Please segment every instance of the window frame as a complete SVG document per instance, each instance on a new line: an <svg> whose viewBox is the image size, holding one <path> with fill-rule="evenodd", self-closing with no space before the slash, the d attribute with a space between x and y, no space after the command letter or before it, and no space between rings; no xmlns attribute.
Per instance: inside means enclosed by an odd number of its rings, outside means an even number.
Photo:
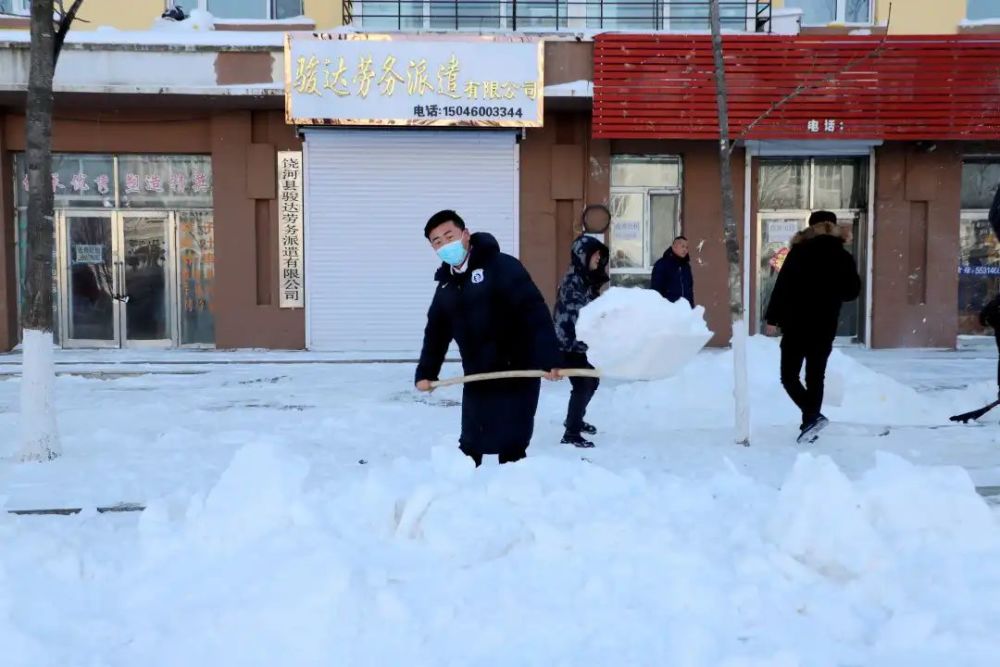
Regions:
<svg viewBox="0 0 1000 667"><path fill-rule="evenodd" d="M616 154L611 157L611 175L616 161L636 164L647 163L677 165L677 185L662 184L652 185L610 185L610 196L630 194L638 194L642 197L641 234L642 247L641 251L642 267L609 267L609 276L650 276L656 259L650 257L652 239L651 198L655 196L673 196L677 198L677 205L675 234L683 234L684 225L683 210L683 186L684 182L683 159L680 154L646 155ZM613 218L608 231L608 241L610 249L614 252L613 241ZM652 260L647 267L647 260Z"/></svg>
<svg viewBox="0 0 1000 667"><path fill-rule="evenodd" d="M1000 19L1000 5L998 5L996 10L991 10L996 12L993 16L989 16L984 18L971 18L970 13L971 7L973 0L968 0L966 8L966 20L975 22L978 21L992 21Z"/></svg>
<svg viewBox="0 0 1000 667"><path fill-rule="evenodd" d="M266 5L267 18L241 17L237 18L215 17L215 21L224 22L257 21L282 21L288 19L280 19L276 18L277 0L255 0ZM210 0L197 0L198 10L209 12L209 6ZM298 0L301 7L301 15L304 15L305 9L305 0ZM176 2L171 2L172 7ZM249 0L243 0L245 4Z"/></svg>
<svg viewBox="0 0 1000 667"><path fill-rule="evenodd" d="M17 16L30 17L30 0L10 0L10 9L8 15L11 16Z"/></svg>
<svg viewBox="0 0 1000 667"><path fill-rule="evenodd" d="M834 23L848 25L862 25L866 26L875 24L875 19L874 15L877 2L874 0L868 0L868 12L867 19L861 22L853 21L847 21L847 12L848 0L836 0L837 5L836 10L836 17L831 21L824 23L810 23L803 20L802 26L826 26ZM791 4L786 1L785 8L802 8L795 6L799 3Z"/></svg>
<svg viewBox="0 0 1000 667"><path fill-rule="evenodd" d="M770 293L765 300L763 292L763 265L765 224L770 220L799 220L801 230L807 226L809 214L817 209L818 167L824 163L846 161L854 162L860 173L861 177L858 183L864 190L864 204L856 208L839 206L826 208L837 216L839 225L853 218L854 248L853 255L862 273L862 291L857 300L858 316L855 335L837 335L837 340L844 345L863 342L867 334L865 323L867 305L866 286L866 270L870 261L867 234L868 227L871 223L868 212L872 202L871 177L873 164L870 156L855 155L845 156L810 155L806 156L779 156L755 158L756 170L756 231L752 242L755 247L756 263L751 267L757 329L762 334L765 327L764 314ZM766 208L761 205L762 168L767 162L784 163L799 163L805 165L806 206L802 208Z"/></svg>

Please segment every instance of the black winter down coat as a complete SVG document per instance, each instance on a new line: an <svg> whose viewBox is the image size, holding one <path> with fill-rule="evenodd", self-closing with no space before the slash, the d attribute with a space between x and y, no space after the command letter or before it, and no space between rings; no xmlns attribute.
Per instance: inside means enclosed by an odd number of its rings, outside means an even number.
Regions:
<svg viewBox="0 0 1000 667"><path fill-rule="evenodd" d="M435 275L438 285L428 315L420 361L416 370L415 381L436 380L451 341L457 342L465 374L512 370L550 370L559 366L559 352L552 320L543 298L527 271L515 257L501 253L495 237L485 233L476 233L471 236L469 260L465 272L457 273L444 263ZM531 439L540 386L538 379L516 379L465 384L463 393L461 445L468 451L489 455L526 449Z"/></svg>
<svg viewBox="0 0 1000 667"><path fill-rule="evenodd" d="M781 327L783 334L815 338L816 342L835 339L842 303L854 300L859 296L861 284L854 258L845 248L838 226L832 223L819 223L800 232L794 237L791 250L787 256L778 275L765 314L766 323Z"/></svg>

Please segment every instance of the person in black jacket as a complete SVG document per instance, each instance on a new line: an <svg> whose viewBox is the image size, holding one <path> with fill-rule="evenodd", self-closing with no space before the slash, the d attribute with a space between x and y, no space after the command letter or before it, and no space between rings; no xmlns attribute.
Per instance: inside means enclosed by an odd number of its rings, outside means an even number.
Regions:
<svg viewBox="0 0 1000 667"><path fill-rule="evenodd" d="M560 285L554 312L556 331L563 357L563 368L579 368L594 369L587 358L587 345L576 337L576 323L581 309L597 297L601 289L609 280L607 269L609 258L609 248L595 238L584 235L576 239L571 246L571 264ZM594 444L582 436L596 434L596 428L584 421L587 408L599 385L598 378L574 378L570 379L572 387L565 425L565 432L561 442L581 448L592 448Z"/></svg>
<svg viewBox="0 0 1000 667"><path fill-rule="evenodd" d="M651 288L659 293L669 301L675 302L682 298L687 300L693 309L694 305L693 278L690 261L688 240L683 236L678 236L660 259L654 264L651 280Z"/></svg>
<svg viewBox="0 0 1000 667"><path fill-rule="evenodd" d="M1000 353L1000 294L999 294L986 304L979 314L979 320L981 325L993 328L998 351ZM998 400L1000 400L1000 359L998 359L997 377L998 389Z"/></svg>
<svg viewBox="0 0 1000 667"><path fill-rule="evenodd" d="M796 235L776 280L765 314L769 334L774 335L776 326L781 328L781 381L788 394L803 413L799 441L808 440L829 422L821 413L826 368L836 334L842 304L858 298L861 285L854 258L846 249L835 214L829 211L816 211L810 216L809 227ZM805 387L799 378L805 361Z"/></svg>
<svg viewBox="0 0 1000 667"><path fill-rule="evenodd" d="M435 213L426 224L424 234L443 262L434 276L438 283L428 314L420 360L415 373L416 388L421 391L431 391L431 382L437 379L451 340L458 344L465 374L519 370L544 370L548 380L559 380L559 352L552 320L543 298L527 271L516 258L502 253L495 238L487 233L470 234L460 216L452 210ZM463 391L460 449L480 466L484 454L498 455L500 464L524 459L532 436L540 389L540 380L529 378L474 382L465 385Z"/></svg>

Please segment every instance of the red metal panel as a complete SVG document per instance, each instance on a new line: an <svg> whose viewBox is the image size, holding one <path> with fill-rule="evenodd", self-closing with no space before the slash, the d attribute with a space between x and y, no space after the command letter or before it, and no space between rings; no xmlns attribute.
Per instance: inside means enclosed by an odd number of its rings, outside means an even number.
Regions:
<svg viewBox="0 0 1000 667"><path fill-rule="evenodd" d="M938 36L810 36L726 35L723 42L729 91L731 139L778 139L1000 140L1000 36L984 35ZM719 135L710 37L702 35L643 34L599 34L595 40L593 133L598 138L716 139ZM791 95L791 99L773 109L775 104Z"/></svg>

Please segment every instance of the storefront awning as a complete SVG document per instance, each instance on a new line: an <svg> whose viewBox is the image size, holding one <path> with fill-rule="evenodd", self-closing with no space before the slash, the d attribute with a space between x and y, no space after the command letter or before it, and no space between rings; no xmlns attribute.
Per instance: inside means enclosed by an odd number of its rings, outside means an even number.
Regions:
<svg viewBox="0 0 1000 667"><path fill-rule="evenodd" d="M731 138L766 140L993 140L1000 136L1000 35L931 36L828 36L726 35L724 45L729 101ZM600 138L714 139L718 137L717 105L711 39L708 35L669 35L601 34L594 41L594 136Z"/></svg>

